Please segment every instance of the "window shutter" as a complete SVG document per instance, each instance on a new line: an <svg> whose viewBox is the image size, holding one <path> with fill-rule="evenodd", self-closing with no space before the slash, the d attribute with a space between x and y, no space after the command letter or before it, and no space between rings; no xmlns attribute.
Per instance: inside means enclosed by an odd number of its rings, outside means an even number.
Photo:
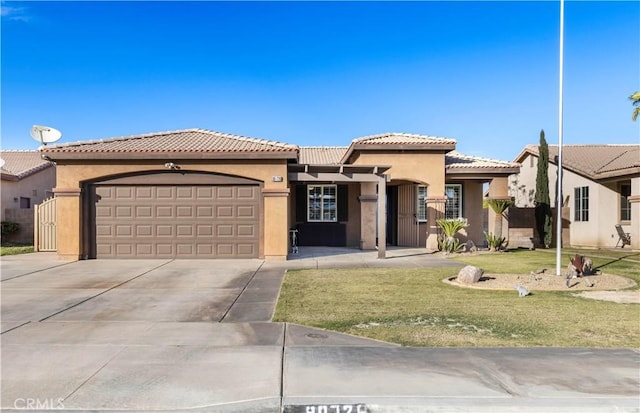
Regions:
<svg viewBox="0 0 640 413"><path fill-rule="evenodd" d="M296 185L296 222L307 222L307 185Z"/></svg>
<svg viewBox="0 0 640 413"><path fill-rule="evenodd" d="M578 187L574 188L574 221L580 221L580 192Z"/></svg>
<svg viewBox="0 0 640 413"><path fill-rule="evenodd" d="M337 207L337 220L340 222L348 221L348 185L337 185L337 196L338 200Z"/></svg>

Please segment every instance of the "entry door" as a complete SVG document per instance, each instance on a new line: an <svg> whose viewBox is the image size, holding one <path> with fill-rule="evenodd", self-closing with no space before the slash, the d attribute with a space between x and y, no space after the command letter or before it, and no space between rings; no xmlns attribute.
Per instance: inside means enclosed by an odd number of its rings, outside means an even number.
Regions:
<svg viewBox="0 0 640 413"><path fill-rule="evenodd" d="M419 247L419 226L417 221L416 198L416 186L412 184L398 185L398 246L415 247Z"/></svg>

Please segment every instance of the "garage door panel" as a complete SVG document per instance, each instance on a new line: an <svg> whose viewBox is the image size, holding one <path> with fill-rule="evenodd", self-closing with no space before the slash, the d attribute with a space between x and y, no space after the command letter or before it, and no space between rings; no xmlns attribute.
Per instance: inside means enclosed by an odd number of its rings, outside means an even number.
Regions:
<svg viewBox="0 0 640 413"><path fill-rule="evenodd" d="M247 218L252 219L256 217L255 209L253 206L249 206L239 205L241 206L237 206L237 217L240 218Z"/></svg>
<svg viewBox="0 0 640 413"><path fill-rule="evenodd" d="M237 233L238 237L254 237L258 234L255 233L256 227L253 225L238 225L236 226L237 230Z"/></svg>
<svg viewBox="0 0 640 413"><path fill-rule="evenodd" d="M155 256L154 251L153 244L149 243L138 243L140 242L136 243L136 256L139 258L152 258Z"/></svg>
<svg viewBox="0 0 640 413"><path fill-rule="evenodd" d="M115 194L116 198L120 200L133 200L134 198L134 188L132 187L116 187Z"/></svg>
<svg viewBox="0 0 640 413"><path fill-rule="evenodd" d="M159 187L155 187L156 191L156 199L166 200L170 200L174 199L174 187L165 187L161 186Z"/></svg>
<svg viewBox="0 0 640 413"><path fill-rule="evenodd" d="M149 205L136 205L135 208L135 218L139 219L152 218L153 218L153 207Z"/></svg>
<svg viewBox="0 0 640 413"><path fill-rule="evenodd" d="M152 187L134 187L135 189L135 198L138 200L150 200L154 198L154 188Z"/></svg>
<svg viewBox="0 0 640 413"><path fill-rule="evenodd" d="M95 216L96 222L96 252L98 258L151 258L156 257L193 258L232 258L237 257L250 258L257 257L259 253L260 190L258 185L215 186L189 185L180 186L158 185L138 186L98 185L94 187L96 196Z"/></svg>
<svg viewBox="0 0 640 413"><path fill-rule="evenodd" d="M237 247L237 255L247 257L252 257L256 253L254 244L238 244Z"/></svg>
<svg viewBox="0 0 640 413"><path fill-rule="evenodd" d="M159 237L173 237L174 235L174 229L173 225L168 225L162 224L164 225L156 225L156 236Z"/></svg>
<svg viewBox="0 0 640 413"><path fill-rule="evenodd" d="M136 225L136 231L135 233L137 238L151 237L154 236L153 227L154 226L149 224L145 224L143 225L140 224Z"/></svg>
<svg viewBox="0 0 640 413"><path fill-rule="evenodd" d="M175 218L174 211L174 207L172 206L166 205L162 205L160 206L156 206L155 214L155 218L160 219L171 219Z"/></svg>

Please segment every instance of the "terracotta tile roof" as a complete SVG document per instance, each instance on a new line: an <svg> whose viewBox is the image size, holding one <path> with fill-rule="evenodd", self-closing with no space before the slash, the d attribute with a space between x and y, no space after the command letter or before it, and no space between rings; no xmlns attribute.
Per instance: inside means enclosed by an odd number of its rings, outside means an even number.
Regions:
<svg viewBox="0 0 640 413"><path fill-rule="evenodd" d="M340 160L344 155L348 148L346 147L341 147L320 146L316 147L300 147L299 158L298 164L323 165L335 165L340 164Z"/></svg>
<svg viewBox="0 0 640 413"><path fill-rule="evenodd" d="M384 133L382 134L372 135L359 138L353 140L341 160L342 163L348 163L351 156L355 151L364 150L440 150L449 151L455 149L456 141L455 139L436 137L423 135L403 133Z"/></svg>
<svg viewBox="0 0 640 413"><path fill-rule="evenodd" d="M447 173L478 171L483 170L491 170L497 172L501 170L507 173L515 173L519 172L520 163L505 161L479 157L464 155L456 151L451 151L445 155L445 168Z"/></svg>
<svg viewBox="0 0 640 413"><path fill-rule="evenodd" d="M455 151L451 151L445 155L445 165L448 167L456 167L460 168L469 167L505 167L510 168L521 166L515 162L497 160L488 158L465 155Z"/></svg>
<svg viewBox="0 0 640 413"><path fill-rule="evenodd" d="M353 140L352 143L365 144L382 144L380 145L389 144L393 145L414 144L456 144L456 139L429 136L425 135L402 133L384 133L382 134L372 135L359 138Z"/></svg>
<svg viewBox="0 0 640 413"><path fill-rule="evenodd" d="M22 179L35 173L53 166L52 162L42 159L40 151L17 150L15 151L4 151L0 152L0 158L4 160L5 162L1 169L2 174L4 178Z"/></svg>
<svg viewBox="0 0 640 413"><path fill-rule="evenodd" d="M129 157L146 156L153 154L169 154L181 156L196 156L200 157L204 154L215 156L217 154L243 156L247 154L287 154L289 158L297 156L298 146L278 142L235 135L200 129L188 129L106 139L86 141L48 146L42 150L49 156L55 157L64 154L125 154Z"/></svg>
<svg viewBox="0 0 640 413"><path fill-rule="evenodd" d="M626 145L606 144L604 145L563 145L562 155L563 159L563 167L593 180L623 176L633 174L640 174L640 145ZM539 157L539 145L527 145L515 160L521 160L529 153ZM558 154L558 145L549 145L549 153L550 163L556 164L555 158Z"/></svg>

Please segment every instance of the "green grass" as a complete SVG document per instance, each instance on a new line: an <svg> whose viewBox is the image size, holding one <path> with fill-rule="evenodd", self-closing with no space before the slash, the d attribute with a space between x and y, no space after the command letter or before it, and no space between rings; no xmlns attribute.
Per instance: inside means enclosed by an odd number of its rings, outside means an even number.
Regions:
<svg viewBox="0 0 640 413"><path fill-rule="evenodd" d="M584 299L575 296L570 292L539 292L521 299L515 291L495 291L459 288L442 282L443 278L457 274L457 268L365 268L359 269L325 269L288 271L284 281L274 320L291 322L411 346L537 346L640 347L640 306ZM548 252L516 250L511 252L470 256L464 255L454 258L462 266L468 264L478 265L488 272L502 273L517 272L529 273L532 269L555 268L555 255ZM594 259L594 264L606 272L630 277L640 283L640 263L623 261L614 256Z"/></svg>
<svg viewBox="0 0 640 413"><path fill-rule="evenodd" d="M10 243L3 243L0 247L0 256L11 255L15 255L29 253L34 252L34 248L33 245L16 244Z"/></svg>

